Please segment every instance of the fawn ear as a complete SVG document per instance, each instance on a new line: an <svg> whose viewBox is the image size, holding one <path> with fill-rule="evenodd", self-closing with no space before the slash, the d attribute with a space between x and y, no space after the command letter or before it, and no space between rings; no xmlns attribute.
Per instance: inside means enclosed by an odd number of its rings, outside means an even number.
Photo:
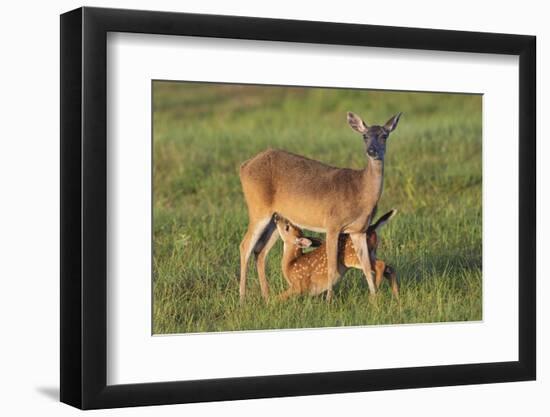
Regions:
<svg viewBox="0 0 550 417"><path fill-rule="evenodd" d="M306 248L311 246L312 245L312 241L310 239L306 238L296 238L295 243L298 247L302 248Z"/></svg>
<svg viewBox="0 0 550 417"><path fill-rule="evenodd" d="M359 133L364 134L368 129L367 125L366 125L360 117L355 114L351 112L347 112L347 119L348 123L352 129Z"/></svg>
<svg viewBox="0 0 550 417"><path fill-rule="evenodd" d="M393 209L381 216L375 223L371 224L368 228L368 232L375 232L381 227L391 220L392 217L397 213L397 209Z"/></svg>
<svg viewBox="0 0 550 417"><path fill-rule="evenodd" d="M311 238L307 238L311 241L311 247L320 247L323 243L323 241L321 239L313 237L309 237Z"/></svg>
<svg viewBox="0 0 550 417"><path fill-rule="evenodd" d="M387 132L392 132L396 128L402 113L400 112L398 113L388 120L384 126L385 130L389 131Z"/></svg>

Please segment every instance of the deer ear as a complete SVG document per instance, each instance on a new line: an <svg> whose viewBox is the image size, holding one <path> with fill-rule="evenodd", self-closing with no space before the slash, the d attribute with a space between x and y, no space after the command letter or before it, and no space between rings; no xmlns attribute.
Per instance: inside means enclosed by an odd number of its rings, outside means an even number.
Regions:
<svg viewBox="0 0 550 417"><path fill-rule="evenodd" d="M323 243L323 241L322 240L318 238L310 237L311 238L307 238L311 241L311 247L320 247Z"/></svg>
<svg viewBox="0 0 550 417"><path fill-rule="evenodd" d="M368 127L367 126L360 117L355 114L351 112L347 112L347 119L348 123L352 129L359 133L363 134L367 132Z"/></svg>
<svg viewBox="0 0 550 417"><path fill-rule="evenodd" d="M398 113L388 120L384 126L385 130L389 131L387 132L392 132L396 128L402 113L400 112Z"/></svg>
<svg viewBox="0 0 550 417"><path fill-rule="evenodd" d="M306 248L311 246L312 245L312 241L306 238L296 238L295 243L298 247L302 248Z"/></svg>

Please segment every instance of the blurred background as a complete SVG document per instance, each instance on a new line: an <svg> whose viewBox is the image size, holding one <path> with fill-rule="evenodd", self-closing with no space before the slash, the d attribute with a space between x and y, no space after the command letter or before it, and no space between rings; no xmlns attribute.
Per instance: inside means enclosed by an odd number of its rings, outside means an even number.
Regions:
<svg viewBox="0 0 550 417"><path fill-rule="evenodd" d="M482 97L477 95L219 84L154 81L153 86L153 220L154 224L153 319L154 333L170 333L434 322L482 320ZM329 305L320 297L299 297L284 303L272 302L266 305L261 298L255 267L251 267L247 285L247 303L240 307L238 300L239 244L246 230L247 214L237 171L241 163L268 147L283 149L339 167L364 168L366 161L361 136L352 131L346 123L346 111L358 113L369 124L384 124L394 113L403 112L399 125L388 141L385 163L384 187L378 214L395 207L399 212L382 231L378 256L396 269L401 281L401 301L397 304L386 284L375 301L369 300L366 282L360 271L350 270L336 287L335 301ZM273 295L286 288L280 265L282 245L280 241L269 255L267 273Z"/></svg>

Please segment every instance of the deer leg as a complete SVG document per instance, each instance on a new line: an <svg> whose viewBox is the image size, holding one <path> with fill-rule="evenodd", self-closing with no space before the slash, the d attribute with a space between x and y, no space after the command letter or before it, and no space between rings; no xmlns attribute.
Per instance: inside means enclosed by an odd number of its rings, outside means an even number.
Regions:
<svg viewBox="0 0 550 417"><path fill-rule="evenodd" d="M377 289L379 289L384 278L384 272L386 268L386 265L384 261L380 260L376 260L374 263L375 279L375 285Z"/></svg>
<svg viewBox="0 0 550 417"><path fill-rule="evenodd" d="M291 287L284 291L280 294L278 295L278 299L281 301L286 301L289 297L300 294L301 291L291 286Z"/></svg>
<svg viewBox="0 0 550 417"><path fill-rule="evenodd" d="M395 270L391 266L387 265L384 272L384 276L388 279L390 280L391 288L392 289L392 293L396 299L397 300L399 300L399 280Z"/></svg>
<svg viewBox="0 0 550 417"><path fill-rule="evenodd" d="M326 238L327 269L327 301L331 301L333 294L333 286L339 276L338 271L338 267L337 263L338 259L338 250L339 232L329 231L327 229Z"/></svg>
<svg viewBox="0 0 550 417"><path fill-rule="evenodd" d="M353 245L362 268L371 294L376 294L376 289L375 284L372 277L371 266L368 247L367 244L366 233L351 233L350 236L352 240Z"/></svg>
<svg viewBox="0 0 550 417"><path fill-rule="evenodd" d="M265 260L269 252L278 239L280 234L276 230L275 222L271 221L265 230L262 236L263 245L258 249L258 245L255 247L254 252L256 256L256 268L258 272L259 280L263 298L267 301L269 298L269 286L266 278L265 269Z"/></svg>
<svg viewBox="0 0 550 417"><path fill-rule="evenodd" d="M249 260L251 253L261 236L265 228L271 220L271 217L267 217L256 221L250 221L247 231L240 245L240 285L239 292L241 301L244 300L246 289L246 279Z"/></svg>

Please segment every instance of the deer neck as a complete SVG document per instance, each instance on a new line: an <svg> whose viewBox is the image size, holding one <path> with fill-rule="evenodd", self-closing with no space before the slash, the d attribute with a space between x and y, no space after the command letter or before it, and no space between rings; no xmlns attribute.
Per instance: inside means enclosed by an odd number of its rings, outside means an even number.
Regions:
<svg viewBox="0 0 550 417"><path fill-rule="evenodd" d="M290 243L285 242L284 247L282 259L282 270L286 275L290 268L303 254L302 249L295 245Z"/></svg>
<svg viewBox="0 0 550 417"><path fill-rule="evenodd" d="M374 160L370 160L367 166L363 172L363 182L364 196L368 196L370 199L374 196L377 202L382 192L383 185L384 163L383 161Z"/></svg>

